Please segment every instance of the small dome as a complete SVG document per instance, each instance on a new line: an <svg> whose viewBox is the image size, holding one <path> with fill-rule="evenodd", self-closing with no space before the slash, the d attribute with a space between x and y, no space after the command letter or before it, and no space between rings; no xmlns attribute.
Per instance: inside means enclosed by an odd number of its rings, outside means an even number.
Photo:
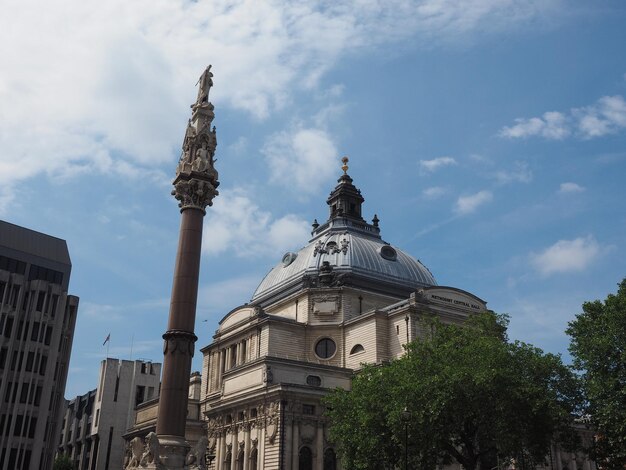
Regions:
<svg viewBox="0 0 626 470"><path fill-rule="evenodd" d="M346 225L345 230L339 231L330 230L311 240L309 244L296 253L286 252L279 263L265 276L252 297L253 302L275 295L295 284L299 284L307 275L316 276L324 261L328 261L336 274L350 273L354 278L403 287L410 291L418 288L437 285L435 279L426 266L401 250L386 243L378 237L363 233L359 230L352 230Z"/></svg>

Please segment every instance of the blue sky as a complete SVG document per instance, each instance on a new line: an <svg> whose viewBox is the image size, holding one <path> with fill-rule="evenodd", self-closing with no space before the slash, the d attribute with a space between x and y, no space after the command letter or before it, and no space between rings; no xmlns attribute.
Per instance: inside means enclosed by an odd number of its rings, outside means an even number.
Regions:
<svg viewBox="0 0 626 470"><path fill-rule="evenodd" d="M249 300L257 284L284 252L306 245L312 219L327 219L326 198L340 173L340 157L350 156L350 174L365 196L364 216L379 216L383 238L425 262L440 284L463 288L486 300L491 308L511 315L510 336L568 357L565 329L584 301L607 296L626 274L626 54L626 4L619 1L431 0L315 2L245 1L92 1L62 0L58 2L5 1L0 10L0 215L4 220L67 239L73 263L70 291L81 298L66 396L71 397L96 387L99 361L107 354L101 342L111 332L109 356L143 358L161 362L179 223L177 203L169 194L198 75L211 63L215 76L211 99L216 108L220 194L206 216L196 333L198 349L209 343L220 319L232 308ZM202 355L197 351L193 368L200 369Z"/></svg>

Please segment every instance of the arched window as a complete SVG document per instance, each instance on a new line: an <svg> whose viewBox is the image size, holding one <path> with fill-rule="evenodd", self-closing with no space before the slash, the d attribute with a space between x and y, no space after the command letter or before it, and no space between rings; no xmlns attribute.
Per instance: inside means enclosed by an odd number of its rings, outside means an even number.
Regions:
<svg viewBox="0 0 626 470"><path fill-rule="evenodd" d="M257 470L258 466L258 452L256 448L251 451L250 460L250 470Z"/></svg>
<svg viewBox="0 0 626 470"><path fill-rule="evenodd" d="M237 462L236 466L237 470L244 470L244 453L243 448L240 448L240 449L237 456Z"/></svg>
<svg viewBox="0 0 626 470"><path fill-rule="evenodd" d="M299 456L299 465L298 470L312 470L313 466L312 465L313 458L312 457L312 450L308 447L304 446L300 449Z"/></svg>
<svg viewBox="0 0 626 470"><path fill-rule="evenodd" d="M336 470L336 456L335 452L332 448L328 448L324 453L324 455L323 470Z"/></svg>
<svg viewBox="0 0 626 470"><path fill-rule="evenodd" d="M350 352L351 355L354 354L358 353L363 352L365 351L364 347L360 344L357 344L353 346Z"/></svg>

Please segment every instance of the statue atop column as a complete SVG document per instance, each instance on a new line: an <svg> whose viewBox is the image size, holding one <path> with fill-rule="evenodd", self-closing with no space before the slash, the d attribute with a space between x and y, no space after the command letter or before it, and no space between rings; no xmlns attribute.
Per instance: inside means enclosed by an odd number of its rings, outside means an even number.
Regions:
<svg viewBox="0 0 626 470"><path fill-rule="evenodd" d="M214 167L215 161L214 157L217 144L216 129L210 126L214 118L213 105L208 101L209 91L213 84L211 66L210 64L202 74L197 82L199 86L197 100L192 106L192 117L188 123L183 143L181 156L176 171L176 177L173 183L176 188L171 192L179 202L179 206L182 210L187 207L195 207L204 211L206 206L212 205L212 199L218 195L218 173Z"/></svg>
<svg viewBox="0 0 626 470"><path fill-rule="evenodd" d="M197 100L194 106L199 106L210 101L208 99L210 88L214 85L212 80L213 74L210 70L212 66L210 64L202 74L199 79L197 83L199 86Z"/></svg>

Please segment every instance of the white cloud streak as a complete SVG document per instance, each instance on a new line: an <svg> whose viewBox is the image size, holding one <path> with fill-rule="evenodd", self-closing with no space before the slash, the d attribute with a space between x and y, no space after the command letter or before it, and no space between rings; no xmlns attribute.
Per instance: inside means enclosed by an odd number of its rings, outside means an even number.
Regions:
<svg viewBox="0 0 626 470"><path fill-rule="evenodd" d="M486 190L482 190L472 195L462 196L458 198L454 209L456 213L460 215L464 215L469 214L474 212L481 206L487 203L492 201L493 195L490 191Z"/></svg>
<svg viewBox="0 0 626 470"><path fill-rule="evenodd" d="M579 193L585 191L585 188L575 183L571 182L565 182L560 184L559 190L558 192L563 194L572 193Z"/></svg>
<svg viewBox="0 0 626 470"><path fill-rule="evenodd" d="M560 240L551 246L539 253L532 253L529 260L535 269L545 276L557 273L574 272L578 272L585 269L600 255L601 251L600 247L596 240L590 235L586 237L580 237L573 240Z"/></svg>
<svg viewBox="0 0 626 470"><path fill-rule="evenodd" d="M592 139L619 132L626 128L626 103L621 95L601 97L596 103L589 106L571 109L568 113L564 113L553 111L544 113L542 117L524 118L517 118L513 126L502 128L499 132L499 136L511 139L533 137L542 137L549 140L562 140L572 135L582 139Z"/></svg>
<svg viewBox="0 0 626 470"><path fill-rule="evenodd" d="M420 170L424 173L431 173L443 167L450 166L458 164L455 159L451 157L444 156L442 157L438 157L434 159L428 160L420 160L419 164Z"/></svg>
<svg viewBox="0 0 626 470"><path fill-rule="evenodd" d="M437 199L441 197L447 193L447 189L445 187L437 186L433 186L435 187L430 187L423 190L422 193L425 198L428 199L432 200Z"/></svg>

